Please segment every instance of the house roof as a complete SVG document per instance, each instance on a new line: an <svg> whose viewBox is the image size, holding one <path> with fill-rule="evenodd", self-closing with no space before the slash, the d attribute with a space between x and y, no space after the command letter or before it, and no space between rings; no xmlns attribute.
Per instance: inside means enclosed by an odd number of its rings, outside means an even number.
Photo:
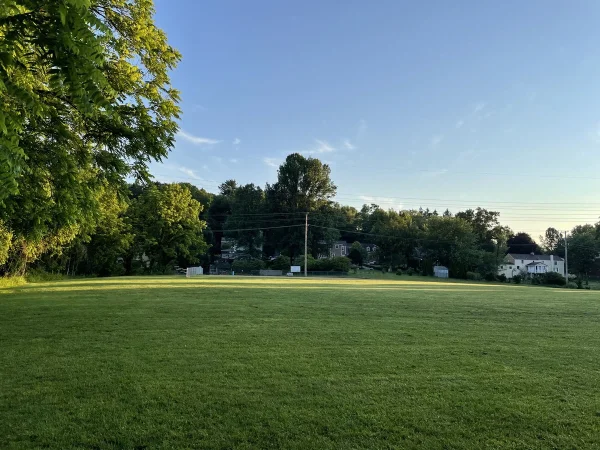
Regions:
<svg viewBox="0 0 600 450"><path fill-rule="evenodd" d="M542 262L538 261L533 261L535 262L532 262L528 264L525 265L527 266L531 266L542 265L546 266L544 265L547 265Z"/></svg>
<svg viewBox="0 0 600 450"><path fill-rule="evenodd" d="M551 256L553 256L554 261L564 261L564 259L556 255L552 255L522 254L510 253L506 256L510 256L515 259L528 260L546 261L550 261L551 260Z"/></svg>

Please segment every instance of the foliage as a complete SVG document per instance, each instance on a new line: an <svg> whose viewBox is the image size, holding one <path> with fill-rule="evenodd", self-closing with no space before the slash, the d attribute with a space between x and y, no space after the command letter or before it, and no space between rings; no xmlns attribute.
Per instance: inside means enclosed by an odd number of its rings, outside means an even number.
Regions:
<svg viewBox="0 0 600 450"><path fill-rule="evenodd" d="M557 272L547 272L539 276L541 284L548 285L563 286L566 284L566 280L564 276Z"/></svg>
<svg viewBox="0 0 600 450"><path fill-rule="evenodd" d="M502 282L506 282L507 280L507 278L505 274L501 274L497 276L498 281Z"/></svg>
<svg viewBox="0 0 600 450"><path fill-rule="evenodd" d="M570 289L582 289L578 287L578 285L573 282L568 282L566 285L567 288Z"/></svg>
<svg viewBox="0 0 600 450"><path fill-rule="evenodd" d="M263 216L265 209L265 199L263 190L259 187L253 184L249 184L238 187L232 187L231 182L223 187L223 191L227 193L230 203L231 213L227 215L224 227L226 236L235 239L238 246L243 247L250 256L257 257L262 254L263 233L260 229L266 221Z"/></svg>
<svg viewBox="0 0 600 450"><path fill-rule="evenodd" d="M498 278L493 274L495 273L488 272L486 273L484 273L483 278L487 281L492 282L490 281L494 281Z"/></svg>
<svg viewBox="0 0 600 450"><path fill-rule="evenodd" d="M130 260L136 259L144 261L147 257L147 267L150 272L159 271L165 272L176 264L183 266L196 263L200 255L204 253L207 249L202 232L206 224L198 218L203 206L192 198L189 189L177 184L169 185L149 185L138 198L133 201L130 208L129 219L132 227L136 233L129 256Z"/></svg>
<svg viewBox="0 0 600 450"><path fill-rule="evenodd" d="M472 271L477 267L481 260L481 251L477 249L476 237L472 231L471 225L464 219L452 217L434 216L427 221L426 230L426 240L424 244L428 257L440 264L448 267L452 277L465 278L468 271Z"/></svg>
<svg viewBox="0 0 600 450"><path fill-rule="evenodd" d="M265 268L265 264L262 260L258 259L250 259L246 260L235 260L232 264L231 269L237 273L248 273L253 271L257 271Z"/></svg>
<svg viewBox="0 0 600 450"><path fill-rule="evenodd" d="M545 232L544 236L540 239L544 250L548 254L554 254L559 256L564 257L564 240L562 237L560 232L555 228L549 227Z"/></svg>
<svg viewBox="0 0 600 450"><path fill-rule="evenodd" d="M0 265L3 265L8 259L10 247L12 242L13 234L4 224L0 219Z"/></svg>
<svg viewBox="0 0 600 450"><path fill-rule="evenodd" d="M289 257L284 255L280 255L272 261L269 265L269 268L276 270L280 270L289 271L291 266L291 261Z"/></svg>
<svg viewBox="0 0 600 450"><path fill-rule="evenodd" d="M363 265L363 264L367 258L367 252L359 242L355 241L352 245L349 253L349 257L352 263L359 265Z"/></svg>
<svg viewBox="0 0 600 450"><path fill-rule="evenodd" d="M176 105L178 94L169 84L168 71L174 68L181 56L167 44L165 34L153 24L153 2L146 0L125 1L119 0L55 0L47 2L36 0L5 0L0 11L0 145L4 150L0 164L0 200L17 192L17 186L23 184L18 175L31 168L27 160L34 148L23 144L22 138L30 123L53 121L57 131L65 140L64 144L94 159L95 166L102 170L145 176L148 158L160 159L165 156L168 148L172 146L179 110ZM83 134L90 145L86 149L79 140Z"/></svg>
<svg viewBox="0 0 600 450"><path fill-rule="evenodd" d="M522 275L518 274L517 274L512 277L512 279L513 283L518 284L520 284L521 283L523 279Z"/></svg>
<svg viewBox="0 0 600 450"><path fill-rule="evenodd" d="M510 236L507 241L508 253L512 253L523 254L533 253L537 254L541 253L541 249L537 243L533 239L530 235L524 232L520 232Z"/></svg>
<svg viewBox="0 0 600 450"><path fill-rule="evenodd" d="M480 274L477 272L468 271L467 273L466 271L466 278L469 280L481 280L482 278L481 274Z"/></svg>
<svg viewBox="0 0 600 450"><path fill-rule="evenodd" d="M13 238L8 257L0 269L0 273L24 273L28 265L45 256L54 264L60 264L60 255L78 239L84 241L96 224L102 190L107 186L117 189L126 177L148 178L147 162L165 157L173 142L179 110L177 106L178 93L170 87L168 73L179 61L179 54L168 45L164 33L154 25L152 1L146 0L51 0L4 0L0 9L0 219Z"/></svg>
<svg viewBox="0 0 600 450"><path fill-rule="evenodd" d="M597 238L596 229L591 226L582 226L574 228L568 239L568 253L569 271L581 275L589 275L589 273L600 265L599 255L600 253L600 243Z"/></svg>
<svg viewBox="0 0 600 450"><path fill-rule="evenodd" d="M301 253L304 245L304 231L302 226L305 212L317 211L330 204L330 199L336 194L336 187L330 179L330 168L315 158L308 158L296 153L287 156L286 161L279 167L277 182L266 187L266 198L268 211L281 217L287 219L285 225L297 225L293 227L269 230L266 233L266 238L269 245L275 248L285 249L288 255L292 258ZM327 235L322 228L313 227L309 229L311 241L322 241ZM331 241L330 236L327 240Z"/></svg>

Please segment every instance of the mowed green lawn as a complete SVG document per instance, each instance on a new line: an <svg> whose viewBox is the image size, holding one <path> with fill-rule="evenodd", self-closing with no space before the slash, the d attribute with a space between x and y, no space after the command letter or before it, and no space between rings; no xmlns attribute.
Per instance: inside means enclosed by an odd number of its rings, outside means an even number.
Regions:
<svg viewBox="0 0 600 450"><path fill-rule="evenodd" d="M247 448L334 449L382 448L473 449L495 448L546 449L600 448L600 296L598 292L499 285L429 282L417 280L338 280L219 277L195 278L156 277L79 280L0 289L0 449L42 448L63 449Z"/></svg>

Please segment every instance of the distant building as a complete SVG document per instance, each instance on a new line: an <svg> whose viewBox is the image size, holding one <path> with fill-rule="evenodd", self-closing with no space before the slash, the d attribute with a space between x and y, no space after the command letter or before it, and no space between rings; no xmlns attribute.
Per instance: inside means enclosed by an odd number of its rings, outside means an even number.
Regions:
<svg viewBox="0 0 600 450"><path fill-rule="evenodd" d="M434 266L433 271L434 269L434 275L435 277L444 278L448 278L449 276L449 270L447 267L443 266Z"/></svg>
<svg viewBox="0 0 600 450"><path fill-rule="evenodd" d="M565 275L565 268L564 259L555 255L548 255L524 254L508 253L504 259L503 263L501 263L498 269L498 275L504 274L508 279L512 278L516 275L532 275L541 274L549 272L556 272Z"/></svg>
<svg viewBox="0 0 600 450"><path fill-rule="evenodd" d="M348 243L347 241L335 241L332 245L329 250L329 257L339 257L344 256L348 257L351 251L352 243ZM367 254L367 260L370 261L374 259L374 254L377 248L376 244L370 243L359 243L365 250Z"/></svg>

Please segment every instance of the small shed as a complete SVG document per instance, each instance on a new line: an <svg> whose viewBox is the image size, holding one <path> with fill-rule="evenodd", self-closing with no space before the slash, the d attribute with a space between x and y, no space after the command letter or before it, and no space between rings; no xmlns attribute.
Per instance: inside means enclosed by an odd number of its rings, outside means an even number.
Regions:
<svg viewBox="0 0 600 450"><path fill-rule="evenodd" d="M447 267L443 266L434 266L434 275L435 277L444 278L448 278L449 276L449 271Z"/></svg>
<svg viewBox="0 0 600 450"><path fill-rule="evenodd" d="M197 275L203 275L203 268L200 266L196 267L188 267L186 270L186 277L189 277L187 278Z"/></svg>

